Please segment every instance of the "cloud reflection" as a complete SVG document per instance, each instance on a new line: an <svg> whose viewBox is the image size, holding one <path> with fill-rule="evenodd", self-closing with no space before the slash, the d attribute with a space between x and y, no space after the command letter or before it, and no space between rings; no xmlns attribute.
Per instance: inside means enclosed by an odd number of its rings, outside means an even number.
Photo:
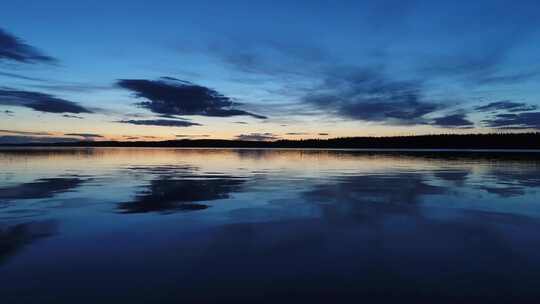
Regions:
<svg viewBox="0 0 540 304"><path fill-rule="evenodd" d="M13 256L29 244L41 239L50 237L56 234L57 224L55 221L43 221L41 222L32 222L19 224L8 226L0 223L0 265L4 264L9 257Z"/></svg>
<svg viewBox="0 0 540 304"><path fill-rule="evenodd" d="M27 183L23 183L15 186L0 188L0 200L7 200L30 199L38 199L51 198L58 194L70 191L80 186L80 185L87 180L76 176L71 176L67 177L43 178Z"/></svg>
<svg viewBox="0 0 540 304"><path fill-rule="evenodd" d="M246 180L243 178L225 175L216 175L206 174L195 175L196 168L185 166L158 166L156 167L149 167L131 168L136 174L148 174L157 175L158 177L150 181L150 184L136 194L133 200L119 204L118 208L121 213L147 213L151 212L170 213L185 211L190 211L203 210L209 208L207 204L194 203L230 198L230 193L240 191L242 185Z"/></svg>
<svg viewBox="0 0 540 304"><path fill-rule="evenodd" d="M305 197L311 201L325 203L329 202L344 201L381 202L388 203L411 204L419 203L420 196L434 194L441 194L445 192L445 188L438 186L430 185L422 174L402 173L396 173L398 174L354 176L341 178L337 184L328 184L318 185L312 190L304 193Z"/></svg>

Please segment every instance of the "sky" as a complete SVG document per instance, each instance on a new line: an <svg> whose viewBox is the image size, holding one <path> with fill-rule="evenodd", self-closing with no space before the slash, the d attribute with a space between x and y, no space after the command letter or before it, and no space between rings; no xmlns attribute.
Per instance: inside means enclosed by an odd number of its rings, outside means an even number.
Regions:
<svg viewBox="0 0 540 304"><path fill-rule="evenodd" d="M457 133L527 132L540 130L540 17L540 2L523 0L431 1L412 0L344 1L299 0L295 1L96 1L27 1L4 1L0 6L0 143L45 142L83 140L159 140L208 138L262 140Z"/></svg>

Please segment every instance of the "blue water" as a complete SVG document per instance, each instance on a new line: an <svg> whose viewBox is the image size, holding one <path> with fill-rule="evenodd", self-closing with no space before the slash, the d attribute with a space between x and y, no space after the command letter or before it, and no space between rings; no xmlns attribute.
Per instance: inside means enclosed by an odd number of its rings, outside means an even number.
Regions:
<svg viewBox="0 0 540 304"><path fill-rule="evenodd" d="M361 303L389 303L413 301L419 303L538 303L540 275L540 155L524 153L460 153L448 151L419 152L283 150L161 149L129 149L104 148L96 149L0 149L0 303Z"/></svg>

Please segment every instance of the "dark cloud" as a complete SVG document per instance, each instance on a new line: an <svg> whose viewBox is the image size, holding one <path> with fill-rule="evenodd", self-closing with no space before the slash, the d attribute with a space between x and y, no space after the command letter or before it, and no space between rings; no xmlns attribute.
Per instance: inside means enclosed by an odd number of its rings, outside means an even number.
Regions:
<svg viewBox="0 0 540 304"><path fill-rule="evenodd" d="M307 94L302 100L325 111L331 110L334 114L345 118L369 121L382 122L390 124L403 125L421 123L425 121L424 116L441 108L441 105L423 100L421 83L413 81L395 81L389 79L374 69L345 68L336 70L328 74L322 86Z"/></svg>
<svg viewBox="0 0 540 304"><path fill-rule="evenodd" d="M61 116L64 116L62 117L69 118L80 119L84 119L83 117L74 115L65 114Z"/></svg>
<svg viewBox="0 0 540 304"><path fill-rule="evenodd" d="M73 142L77 140L71 138L57 137L44 137L17 135L8 135L6 136L0 136L0 144L26 144L31 143L35 144L44 143L54 143Z"/></svg>
<svg viewBox="0 0 540 304"><path fill-rule="evenodd" d="M158 139L161 137L151 136L132 136L124 135L123 138L127 140L137 140L154 139Z"/></svg>
<svg viewBox="0 0 540 304"><path fill-rule="evenodd" d="M86 140L92 140L98 138L104 138L104 136L98 134L88 133L68 133L63 135L68 136L82 137Z"/></svg>
<svg viewBox="0 0 540 304"><path fill-rule="evenodd" d="M481 121L488 127L496 128L519 129L540 129L540 112L525 112L527 113L507 114L497 114L494 118L488 119Z"/></svg>
<svg viewBox="0 0 540 304"><path fill-rule="evenodd" d="M249 124L246 122L241 121L237 121L233 123L240 124Z"/></svg>
<svg viewBox="0 0 540 304"><path fill-rule="evenodd" d="M23 41L0 28L0 60L7 60L26 63L37 63L41 62L46 63L53 63L57 61L49 56L45 55L40 51L34 47L27 44Z"/></svg>
<svg viewBox="0 0 540 304"><path fill-rule="evenodd" d="M502 110L510 112L520 112L533 111L539 108L535 105L532 105L524 103L513 102L508 100L493 102L483 106L479 106L475 108L475 110L483 112L497 111Z"/></svg>
<svg viewBox="0 0 540 304"><path fill-rule="evenodd" d="M15 186L4 188L0 188L0 199L7 200L34 199L52 198L58 194L68 192L78 187L87 180L76 176L66 176L68 177L45 178L36 180L32 182L20 184Z"/></svg>
<svg viewBox="0 0 540 304"><path fill-rule="evenodd" d="M9 110L4 110L6 111L1 112L8 116L13 116L14 112Z"/></svg>
<svg viewBox="0 0 540 304"><path fill-rule="evenodd" d="M201 126L201 124L193 122L186 120L174 120L158 119L155 119L151 120L122 120L117 122L121 123L132 124L136 125L155 126L179 127Z"/></svg>
<svg viewBox="0 0 540 304"><path fill-rule="evenodd" d="M330 134L328 133L318 133L319 136L327 136Z"/></svg>
<svg viewBox="0 0 540 304"><path fill-rule="evenodd" d="M155 113L166 115L197 115L217 117L225 117L245 115L263 119L267 117L232 108L236 105L240 105L230 98L219 93L215 90L188 82L168 77L165 77L158 80L128 79L119 80L117 84L121 87L134 92L136 97L148 99L148 101L138 103L138 105Z"/></svg>
<svg viewBox="0 0 540 304"><path fill-rule="evenodd" d="M474 125L474 123L470 121L466 118L466 114L459 113L461 114L454 114L436 118L435 117L431 123L431 124L436 126L450 128L472 128Z"/></svg>
<svg viewBox="0 0 540 304"><path fill-rule="evenodd" d="M76 114L85 113L93 113L90 110L74 102L62 99L48 94L36 92L6 89L0 89L0 105L27 107L36 111L51 113L72 113Z"/></svg>
<svg viewBox="0 0 540 304"><path fill-rule="evenodd" d="M175 115L165 114L159 115L160 118L174 119L178 119L182 120L183 119Z"/></svg>
<svg viewBox="0 0 540 304"><path fill-rule="evenodd" d="M303 132L288 132L290 133L286 133L286 135L291 135L295 136L302 135L309 135L309 133Z"/></svg>
<svg viewBox="0 0 540 304"><path fill-rule="evenodd" d="M277 135L275 135L272 133L251 133L249 134L241 134L234 137L238 140L249 141L272 141L280 139Z"/></svg>

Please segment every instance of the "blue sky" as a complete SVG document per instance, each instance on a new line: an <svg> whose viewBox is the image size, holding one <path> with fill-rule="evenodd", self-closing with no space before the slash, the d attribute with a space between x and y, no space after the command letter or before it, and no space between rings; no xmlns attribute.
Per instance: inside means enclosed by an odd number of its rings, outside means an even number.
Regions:
<svg viewBox="0 0 540 304"><path fill-rule="evenodd" d="M84 139L149 140L183 138L236 138L260 140L348 136L488 132L532 131L540 129L538 86L540 78L540 22L538 1L319 1L111 1L31 1L2 3L0 18L0 142L50 141Z"/></svg>

